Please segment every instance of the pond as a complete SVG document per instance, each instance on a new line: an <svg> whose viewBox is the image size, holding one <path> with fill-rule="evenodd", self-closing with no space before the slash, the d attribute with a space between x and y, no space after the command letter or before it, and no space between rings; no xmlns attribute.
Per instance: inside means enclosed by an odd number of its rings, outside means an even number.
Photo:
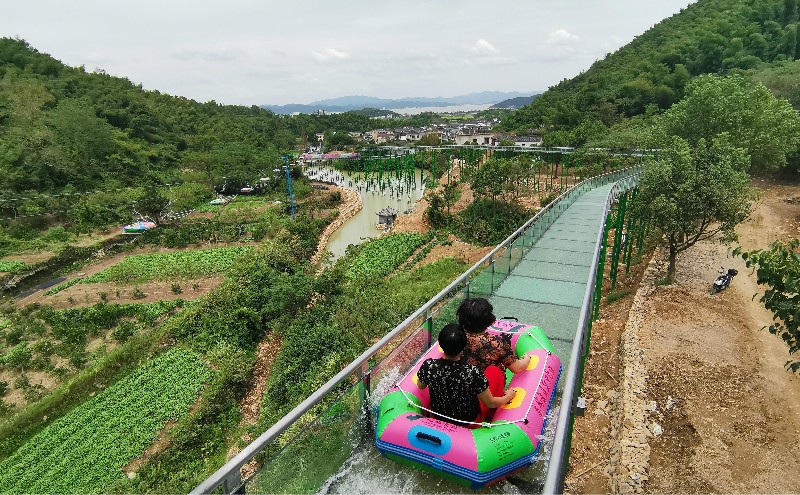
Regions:
<svg viewBox="0 0 800 495"><path fill-rule="evenodd" d="M398 211L398 218L414 209L424 192L423 173L421 169L416 169L413 178L398 179L385 177L381 184L376 178L366 182L361 174L337 170L328 166L304 166L304 173L314 180L324 182L359 191L364 207L331 235L328 245L328 249L336 259L342 256L350 244L359 244L370 238L380 235L384 231L377 228L379 211L387 207Z"/></svg>

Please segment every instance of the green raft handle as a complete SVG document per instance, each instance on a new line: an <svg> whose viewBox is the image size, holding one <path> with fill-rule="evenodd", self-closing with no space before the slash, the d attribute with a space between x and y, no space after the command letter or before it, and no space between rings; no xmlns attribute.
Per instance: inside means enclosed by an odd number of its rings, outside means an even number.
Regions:
<svg viewBox="0 0 800 495"><path fill-rule="evenodd" d="M418 432L417 434L416 432L416 437L421 440L425 440L433 443L437 445L441 445L442 443L441 439L435 436L427 434L422 432Z"/></svg>

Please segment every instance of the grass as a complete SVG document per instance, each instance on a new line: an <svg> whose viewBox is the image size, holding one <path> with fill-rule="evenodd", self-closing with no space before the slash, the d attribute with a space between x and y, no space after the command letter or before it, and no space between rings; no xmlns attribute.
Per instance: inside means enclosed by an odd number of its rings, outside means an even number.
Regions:
<svg viewBox="0 0 800 495"><path fill-rule="evenodd" d="M614 291L607 295L605 299L606 304L610 304L625 297L631 293L627 290L623 290L621 291Z"/></svg>
<svg viewBox="0 0 800 495"><path fill-rule="evenodd" d="M354 435L365 427L358 420L362 418L360 397L362 384L358 384L332 405L322 416L298 433L294 439L264 466L248 484L248 490L257 493L316 493L328 478L334 474L350 455L356 442Z"/></svg>
<svg viewBox="0 0 800 495"><path fill-rule="evenodd" d="M656 284L660 286L664 286L671 285L675 282L674 281L673 279L669 277L665 277L658 280L657 280Z"/></svg>

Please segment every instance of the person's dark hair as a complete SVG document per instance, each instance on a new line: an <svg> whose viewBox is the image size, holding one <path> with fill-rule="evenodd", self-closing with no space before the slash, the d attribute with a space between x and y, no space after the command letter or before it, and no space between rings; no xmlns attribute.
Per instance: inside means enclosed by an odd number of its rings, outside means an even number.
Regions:
<svg viewBox="0 0 800 495"><path fill-rule="evenodd" d="M487 299L478 297L479 298L469 298L463 301L456 312L460 324L466 332L473 333L479 333L484 331L497 319L493 313L493 308Z"/></svg>
<svg viewBox="0 0 800 495"><path fill-rule="evenodd" d="M467 337L460 325L452 323L445 326L441 331L438 338L438 342L445 354L449 356L456 356L463 351L467 343Z"/></svg>

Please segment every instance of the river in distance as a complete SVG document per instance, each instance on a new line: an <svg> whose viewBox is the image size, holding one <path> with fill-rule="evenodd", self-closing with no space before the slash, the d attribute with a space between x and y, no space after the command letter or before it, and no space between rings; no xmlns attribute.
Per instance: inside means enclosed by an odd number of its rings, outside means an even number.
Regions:
<svg viewBox="0 0 800 495"><path fill-rule="evenodd" d="M443 106L421 107L415 107L392 109L390 110L403 115L416 115L424 112L443 113L474 112L474 111L485 110L491 108L492 104L463 104L465 105Z"/></svg>

